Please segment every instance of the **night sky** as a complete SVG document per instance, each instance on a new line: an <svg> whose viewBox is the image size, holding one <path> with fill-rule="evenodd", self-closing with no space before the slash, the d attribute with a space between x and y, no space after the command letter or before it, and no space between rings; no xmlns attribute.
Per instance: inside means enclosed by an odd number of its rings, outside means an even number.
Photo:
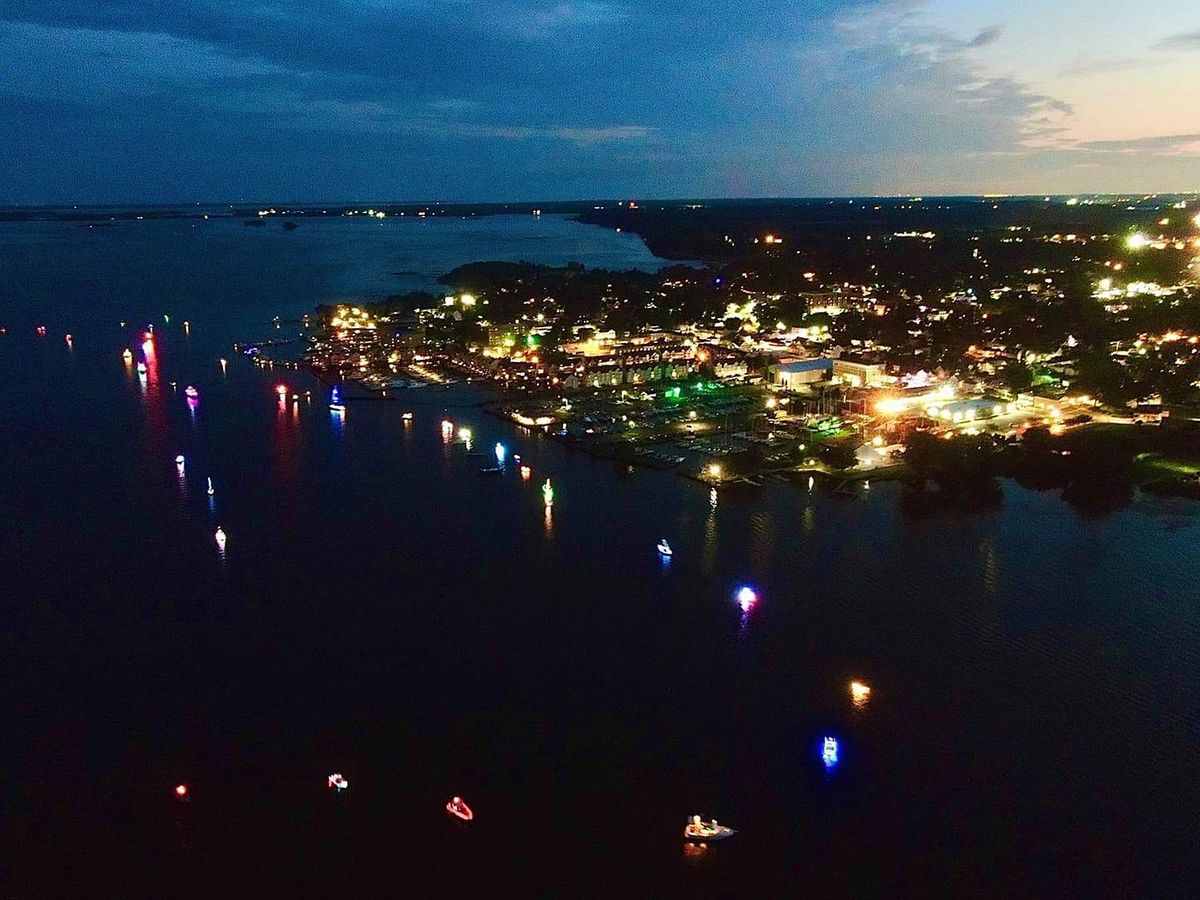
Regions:
<svg viewBox="0 0 1200 900"><path fill-rule="evenodd" d="M1162 191L1200 189L1200 2L1184 0L1137 4L1122 0L673 0L575 0L571 2L428 0L4 0L0 19L0 203L386 199L490 200L643 197L794 196L911 193Z"/></svg>

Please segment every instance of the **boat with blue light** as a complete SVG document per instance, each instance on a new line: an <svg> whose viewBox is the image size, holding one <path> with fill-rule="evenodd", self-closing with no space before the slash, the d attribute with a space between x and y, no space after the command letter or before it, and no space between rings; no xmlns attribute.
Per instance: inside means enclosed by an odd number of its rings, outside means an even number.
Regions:
<svg viewBox="0 0 1200 900"><path fill-rule="evenodd" d="M657 551L662 557L673 557L673 551L666 539L664 537L656 546Z"/></svg>
<svg viewBox="0 0 1200 900"><path fill-rule="evenodd" d="M332 387L331 392L329 409L340 412L345 411L345 406L341 396L340 388L336 385Z"/></svg>

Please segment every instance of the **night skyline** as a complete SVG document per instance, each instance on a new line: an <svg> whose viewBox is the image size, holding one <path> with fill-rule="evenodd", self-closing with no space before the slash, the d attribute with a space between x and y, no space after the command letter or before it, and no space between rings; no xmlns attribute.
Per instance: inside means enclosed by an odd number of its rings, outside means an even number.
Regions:
<svg viewBox="0 0 1200 900"><path fill-rule="evenodd" d="M0 179L0 204L371 198L491 201L625 196L672 197L1185 191L1200 187L1200 77L1200 10L1185 0L1160 3L1152 20L1129 4L1018 0L678 4L670 11L639 3L290 2L266 5L120 0L92 10L65 3L18 0L0 14L0 53L9 63L0 79L0 148L9 163Z"/></svg>

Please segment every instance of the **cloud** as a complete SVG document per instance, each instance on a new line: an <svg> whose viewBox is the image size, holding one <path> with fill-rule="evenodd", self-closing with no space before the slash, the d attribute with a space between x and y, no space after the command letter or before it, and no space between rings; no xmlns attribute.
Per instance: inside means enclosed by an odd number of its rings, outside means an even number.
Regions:
<svg viewBox="0 0 1200 900"><path fill-rule="evenodd" d="M1187 134L1163 135L1143 137L1129 139L1084 141L1072 143L1072 147L1083 150L1103 153L1146 154L1162 156L1193 156L1200 155L1200 133Z"/></svg>
<svg viewBox="0 0 1200 900"><path fill-rule="evenodd" d="M972 49L986 47L996 42L1000 37L1004 30L1002 25L990 25L980 30L975 37L966 43L967 47Z"/></svg>
<svg viewBox="0 0 1200 900"><path fill-rule="evenodd" d="M1200 29L1191 31L1178 33L1161 40L1154 45L1153 49L1161 51L1200 51Z"/></svg>

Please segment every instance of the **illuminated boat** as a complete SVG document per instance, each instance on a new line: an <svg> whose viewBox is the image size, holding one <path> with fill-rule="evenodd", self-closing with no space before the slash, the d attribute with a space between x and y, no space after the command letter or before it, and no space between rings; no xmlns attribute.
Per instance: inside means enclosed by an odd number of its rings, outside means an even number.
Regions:
<svg viewBox="0 0 1200 900"><path fill-rule="evenodd" d="M130 349L126 348L122 354L123 361L127 365L131 364L133 360L133 355Z"/></svg>
<svg viewBox="0 0 1200 900"><path fill-rule="evenodd" d="M838 761L839 744L836 738L829 736L825 736L823 740L822 753L822 758L824 763L827 768L831 768L837 765Z"/></svg>
<svg viewBox="0 0 1200 900"><path fill-rule="evenodd" d="M339 773L334 773L328 776L327 782L329 787L337 792L341 792L349 787L349 782Z"/></svg>
<svg viewBox="0 0 1200 900"><path fill-rule="evenodd" d="M414 417L412 412L407 412L407 411L402 414L402 421L411 421Z"/></svg>
<svg viewBox="0 0 1200 900"><path fill-rule="evenodd" d="M207 477L207 494L212 497L215 493L211 477Z"/></svg>
<svg viewBox="0 0 1200 900"><path fill-rule="evenodd" d="M220 551L224 551L227 539L226 534L222 528L218 527L214 535L217 546Z"/></svg>
<svg viewBox="0 0 1200 900"><path fill-rule="evenodd" d="M656 546L657 551L664 557L669 557L673 556L673 551L664 537Z"/></svg>
<svg viewBox="0 0 1200 900"><path fill-rule="evenodd" d="M146 364L143 362L138 362L136 369L139 374L146 374L147 370Z"/></svg>
<svg viewBox="0 0 1200 900"><path fill-rule="evenodd" d="M486 466L479 469L480 474L491 475L501 474L503 472L503 468L499 466Z"/></svg>
<svg viewBox="0 0 1200 900"><path fill-rule="evenodd" d="M335 385L331 390L331 394L329 408L335 411L345 411L345 406L342 400L339 387Z"/></svg>
<svg viewBox="0 0 1200 900"><path fill-rule="evenodd" d="M196 398L200 395L198 391L193 385L187 385L184 392L187 397L192 398Z"/></svg>
<svg viewBox="0 0 1200 900"><path fill-rule="evenodd" d="M686 825L684 831L685 838L689 840L717 841L726 839L733 836L737 833L734 829L719 825L715 819L710 821L703 821L699 815L695 815Z"/></svg>
<svg viewBox="0 0 1200 900"><path fill-rule="evenodd" d="M471 822L474 817L474 813L462 798L455 796L447 803L445 808L449 814L465 822Z"/></svg>

